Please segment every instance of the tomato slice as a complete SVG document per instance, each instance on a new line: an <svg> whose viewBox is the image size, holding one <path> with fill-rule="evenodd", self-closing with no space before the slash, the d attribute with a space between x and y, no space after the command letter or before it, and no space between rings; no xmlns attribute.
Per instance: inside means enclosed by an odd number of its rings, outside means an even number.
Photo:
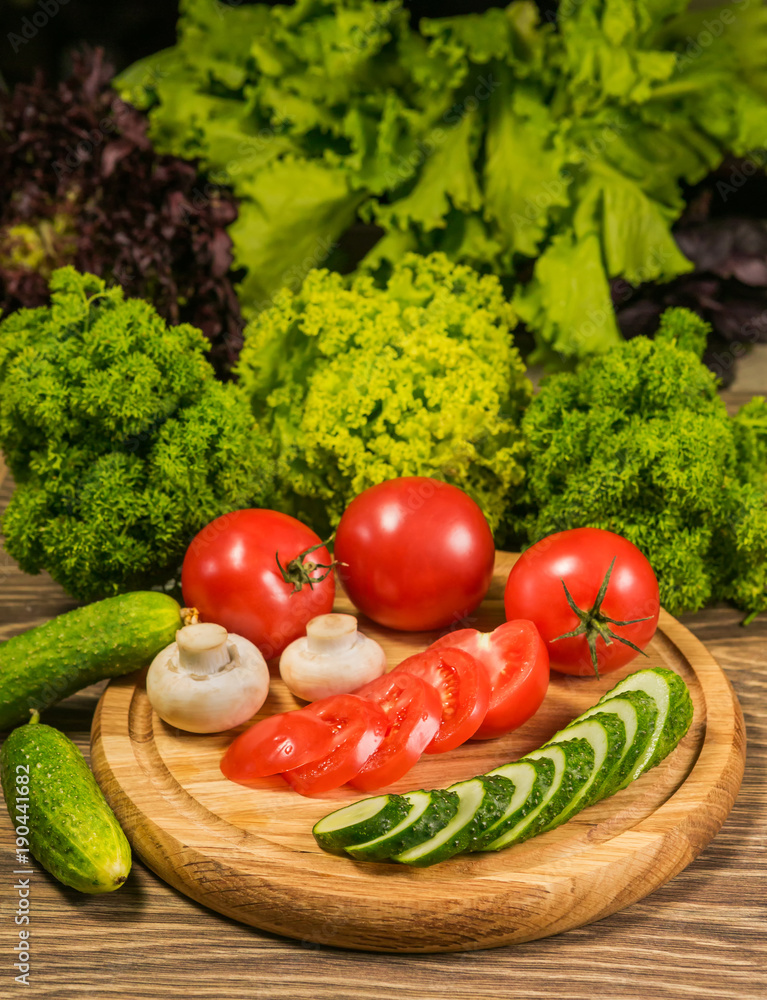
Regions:
<svg viewBox="0 0 767 1000"><path fill-rule="evenodd" d="M549 681L549 655L535 623L522 619L504 623L489 634L472 629L460 630L449 634L436 641L428 650L457 647L467 652L485 667L491 686L489 705L483 721L474 734L475 739L486 739L499 736L518 728L536 712L545 697Z"/></svg>
<svg viewBox="0 0 767 1000"><path fill-rule="evenodd" d="M403 672L384 675L358 689L355 694L373 701L384 711L388 724L387 732L382 742L362 767L358 775L348 783L364 791L381 788L398 780L414 765L440 728L442 705L440 696L434 687L419 677Z"/></svg>
<svg viewBox="0 0 767 1000"><path fill-rule="evenodd" d="M222 773L231 780L242 782L279 773L287 769L304 765L327 755L333 746L335 736L333 727L316 715L302 709L274 715L259 721L237 736L225 753L220 765Z"/></svg>
<svg viewBox="0 0 767 1000"><path fill-rule="evenodd" d="M485 717L489 703L491 687L488 674L474 658L464 650L446 645L437 648L431 647L406 659L396 667L394 673L403 672L421 678L436 689L441 698L441 717L439 730L425 749L425 753L439 753L455 748L474 735Z"/></svg>
<svg viewBox="0 0 767 1000"><path fill-rule="evenodd" d="M384 711L371 701L353 694L345 694L328 697L312 703L300 711L312 714L332 727L334 734L331 750L324 756L312 762L283 772L283 777L299 793L306 796L319 795L339 787L357 775L363 765L383 741L388 725Z"/></svg>

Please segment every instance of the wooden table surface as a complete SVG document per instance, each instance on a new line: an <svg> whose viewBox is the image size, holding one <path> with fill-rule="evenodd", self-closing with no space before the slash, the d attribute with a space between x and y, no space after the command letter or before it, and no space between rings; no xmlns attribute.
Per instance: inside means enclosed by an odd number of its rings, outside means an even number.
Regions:
<svg viewBox="0 0 767 1000"><path fill-rule="evenodd" d="M461 1000L593 1000L713 998L717 1000L766 1000L767 990L767 615L742 630L738 611L723 606L682 619L711 650L728 673L744 710L748 736L746 772L740 795L721 832L699 858L671 882L642 901L598 923L552 938L492 951L427 956L396 956L342 951L284 939L251 929L207 910L171 889L136 860L128 881L117 893L90 898L60 885L35 863L31 886L31 996L101 1000L113 997L212 1000L387 1000L398 997ZM0 640L72 607L71 602L48 577L24 577L0 549ZM11 950L17 939L13 922L15 867L11 825L4 809L0 818L0 873L4 946L0 975L0 997L15 997ZM88 756L90 721L102 686L97 684L46 712L45 721L65 731ZM0 484L0 510L7 502L12 488L7 476Z"/></svg>

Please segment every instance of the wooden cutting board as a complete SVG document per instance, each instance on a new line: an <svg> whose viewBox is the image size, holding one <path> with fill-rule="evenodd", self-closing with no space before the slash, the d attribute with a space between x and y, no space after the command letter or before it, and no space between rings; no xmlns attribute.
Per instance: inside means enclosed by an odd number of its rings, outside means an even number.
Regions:
<svg viewBox="0 0 767 1000"><path fill-rule="evenodd" d="M691 731L668 759L625 790L579 814L562 827L504 852L460 856L428 869L414 870L391 864L359 863L322 852L311 837L312 824L327 812L362 796L347 787L320 799L302 798L277 777L251 789L227 781L219 772L219 760L236 731L209 736L189 735L166 725L153 712L146 696L143 672L111 682L99 703L92 729L92 768L140 859L169 884L202 904L245 923L307 942L383 952L437 952L489 948L548 936L601 919L647 895L686 867L717 833L733 804L744 770L745 736L742 712L726 676L702 644L674 618L663 612L648 656L600 680L553 675L542 710L522 728L499 740L470 743L444 755L425 756L393 790L440 787L490 769L538 747L628 673L645 666L663 666L678 672L689 685L695 709ZM437 634L396 633L376 626L360 616L360 628L382 643L392 664L425 647ZM515 556L499 552L492 591L469 625L488 631L503 621L502 589ZM299 707L276 675L261 715ZM353 610L344 597L336 609Z"/></svg>

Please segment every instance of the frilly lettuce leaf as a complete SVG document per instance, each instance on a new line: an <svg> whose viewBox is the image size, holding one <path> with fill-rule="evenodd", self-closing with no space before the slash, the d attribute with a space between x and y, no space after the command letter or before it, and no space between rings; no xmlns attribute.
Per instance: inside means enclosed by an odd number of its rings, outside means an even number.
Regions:
<svg viewBox="0 0 767 1000"><path fill-rule="evenodd" d="M437 254L424 257L410 253L399 260L385 283L364 272L349 281L322 269L311 272L297 293L284 291L249 325L238 371L240 382L275 446L278 487L290 511L323 530L336 523L348 502L364 488L397 475L428 475L454 483L469 492L481 506L494 530L499 528L511 489L521 482L524 446L517 427L532 392L519 355L508 334L516 319L495 276L482 276Z"/></svg>
<svg viewBox="0 0 767 1000"><path fill-rule="evenodd" d="M730 153L743 154L764 143L767 132L767 12L748 4L690 12L684 0L585 0L561 5L557 23L542 23L536 4L522 0L478 14L423 20L417 30L397 0L299 0L294 5L228 7L205 0L183 0L178 44L122 75L124 94L150 110L154 140L165 150L199 158L218 183L230 184L241 200L240 219L232 226L236 265L248 269L241 291L251 311L308 270L317 245L335 242L356 213L383 228L383 237L363 263L365 270L387 273L405 250L442 251L452 258L505 277L538 344L537 356L564 361L605 349L619 339L607 288L610 277L633 282L673 278L691 266L674 243L670 228L684 206L683 184L697 183Z"/></svg>

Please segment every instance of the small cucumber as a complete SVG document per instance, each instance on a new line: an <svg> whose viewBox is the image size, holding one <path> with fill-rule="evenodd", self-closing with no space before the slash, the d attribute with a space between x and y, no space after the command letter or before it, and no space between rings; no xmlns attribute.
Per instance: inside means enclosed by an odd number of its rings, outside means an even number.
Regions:
<svg viewBox="0 0 767 1000"><path fill-rule="evenodd" d="M158 652L174 641L176 632L183 624L179 604L166 594L155 592L137 592L106 599L66 613L0 644L0 731L28 720L30 709L40 711L88 685L102 679L129 673L148 664Z"/></svg>
<svg viewBox="0 0 767 1000"><path fill-rule="evenodd" d="M445 825L431 836L416 844L405 851L391 856L393 860L416 867L427 867L463 851L468 845L470 832L477 816L482 810L483 803L488 793L488 786L482 778L478 777L449 786L448 791L457 794L459 801L457 812L449 819Z"/></svg>
<svg viewBox="0 0 767 1000"><path fill-rule="evenodd" d="M103 893L117 889L127 878L131 865L131 851L127 840L78 748L60 731L39 723L35 712L31 722L12 731L5 741L0 752L0 774L4 796L12 821L17 829L28 827L29 850L39 863L62 883L85 893Z"/></svg>
<svg viewBox="0 0 767 1000"><path fill-rule="evenodd" d="M355 843L362 843L387 832L402 821L410 811L411 805L404 797L392 794L384 794L352 803L324 817L314 825L313 834L318 844L325 850L333 852Z"/></svg>
<svg viewBox="0 0 767 1000"><path fill-rule="evenodd" d="M458 810L459 800L457 793L440 790L428 791L420 790L402 796L409 802L411 808L403 820L383 834L364 842L348 845L345 849L354 859L367 860L386 860L433 836L437 831L443 829Z"/></svg>

